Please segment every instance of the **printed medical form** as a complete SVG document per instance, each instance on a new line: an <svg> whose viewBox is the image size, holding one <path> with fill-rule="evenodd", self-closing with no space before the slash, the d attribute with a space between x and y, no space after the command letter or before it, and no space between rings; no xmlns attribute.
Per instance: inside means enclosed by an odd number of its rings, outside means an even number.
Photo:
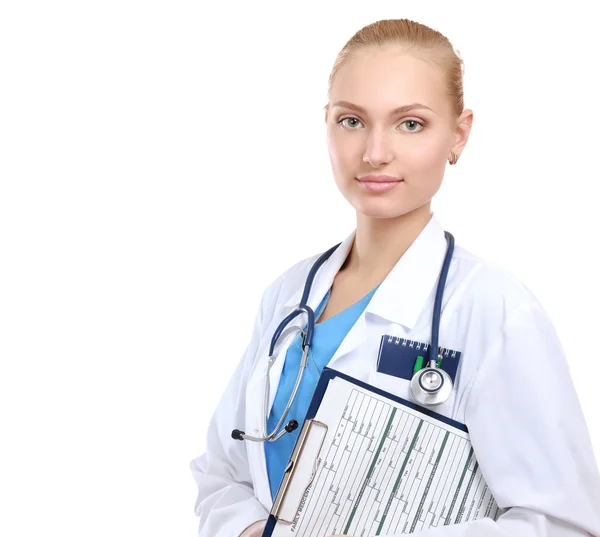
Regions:
<svg viewBox="0 0 600 537"><path fill-rule="evenodd" d="M299 456L297 467L287 490L282 510L289 513L288 523L277 521L272 536L320 537L343 533L354 536L410 533L434 527L468 521L484 517L496 519L502 514L484 480L474 455L468 433L452 425L336 376L330 380L314 420L326 426L312 432Z"/></svg>

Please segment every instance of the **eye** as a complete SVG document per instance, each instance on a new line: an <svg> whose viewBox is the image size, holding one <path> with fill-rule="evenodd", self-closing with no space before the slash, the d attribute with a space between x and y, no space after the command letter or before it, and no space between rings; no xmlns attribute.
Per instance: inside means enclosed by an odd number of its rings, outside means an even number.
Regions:
<svg viewBox="0 0 600 537"><path fill-rule="evenodd" d="M412 120L406 120L401 123L401 125L402 125L406 124L411 126L404 132L418 132L424 128L424 126L421 122L414 120L410 119ZM421 127L418 130L417 127Z"/></svg>
<svg viewBox="0 0 600 537"><path fill-rule="evenodd" d="M340 124L344 125L343 122L347 120L353 120L359 123L361 122L356 118L351 116L347 116L338 120L337 123ZM354 126L349 126L348 128L352 129L356 128Z"/></svg>
<svg viewBox="0 0 600 537"><path fill-rule="evenodd" d="M339 119L336 123L341 124L347 128L354 130L357 128L357 124L361 124L360 120L355 117L351 116L347 116ZM400 129L406 132L419 132L424 128L424 124L419 121L410 119L412 120L406 120L401 123L401 125L407 124L407 129ZM353 122L344 124L344 121Z"/></svg>

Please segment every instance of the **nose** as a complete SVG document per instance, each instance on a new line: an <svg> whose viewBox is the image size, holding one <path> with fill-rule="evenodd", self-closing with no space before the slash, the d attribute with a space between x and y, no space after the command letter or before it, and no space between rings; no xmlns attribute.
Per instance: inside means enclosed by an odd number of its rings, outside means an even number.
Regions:
<svg viewBox="0 0 600 537"><path fill-rule="evenodd" d="M363 157L363 161L368 163L375 167L378 167L389 162L393 159L392 151L389 138L390 134L381 129L372 129L367 138L365 150Z"/></svg>

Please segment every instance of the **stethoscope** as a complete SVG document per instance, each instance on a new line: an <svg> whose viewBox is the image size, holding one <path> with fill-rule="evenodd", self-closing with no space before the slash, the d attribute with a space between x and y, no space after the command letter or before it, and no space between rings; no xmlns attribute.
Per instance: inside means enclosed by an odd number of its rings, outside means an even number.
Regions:
<svg viewBox="0 0 600 537"><path fill-rule="evenodd" d="M270 346L266 377L264 404L263 410L264 420L264 430L267 431L267 426L270 382L270 371L276 360L277 356L273 356L274 349L280 336L289 323L300 314L305 313L308 319L305 331L302 331L302 358L295 384L287 404L279 421L272 432L263 437L257 437L248 435L243 431L236 429L232 430L232 438L239 440L249 440L258 442L275 441L288 432L294 431L298 426L297 420L291 420L280 430L293 403L305 370L312 341L315 323L315 313L307 304L310 291L317 272L341 243L339 243L321 255L311 268L305 284L302 296L298 308L289 314L279 325L273 335ZM411 392L416 402L425 406L437 406L447 401L453 391L453 383L451 378L437 363L443 359L438 346L442 299L449 268L454 249L454 236L445 230L445 235L448 245L441 271L434 302L429 365L414 374L410 383Z"/></svg>

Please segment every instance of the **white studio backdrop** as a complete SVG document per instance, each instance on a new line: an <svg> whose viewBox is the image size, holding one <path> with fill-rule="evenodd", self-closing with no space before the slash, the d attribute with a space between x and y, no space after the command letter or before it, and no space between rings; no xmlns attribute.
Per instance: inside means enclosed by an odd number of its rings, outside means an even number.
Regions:
<svg viewBox="0 0 600 537"><path fill-rule="evenodd" d="M207 422L247 343L262 290L287 267L340 241L354 228L354 214L333 183L325 140L326 81L337 52L357 29L378 19L409 17L445 32L465 60L465 104L475 112L471 138L457 166L448 167L444 184L432 204L437 216L461 246L510 270L534 292L552 317L566 352L596 452L600 460L600 434L597 348L599 285L597 198L600 89L597 66L598 35L592 3L584 2L400 2L207 3L184 1L4 2L0 8L0 469L0 535L123 536L196 535L195 486L187 465L204 450Z"/></svg>

